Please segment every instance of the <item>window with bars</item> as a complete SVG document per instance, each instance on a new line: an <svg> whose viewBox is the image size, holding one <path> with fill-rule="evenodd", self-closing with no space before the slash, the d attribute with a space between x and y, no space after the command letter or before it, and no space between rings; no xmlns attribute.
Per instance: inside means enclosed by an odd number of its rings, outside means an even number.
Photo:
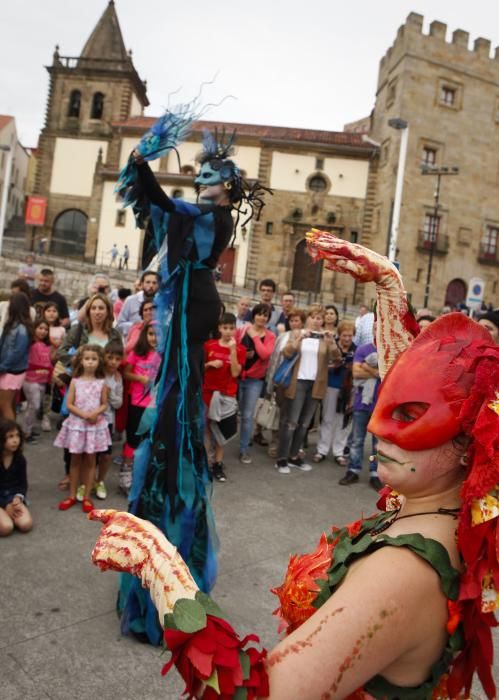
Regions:
<svg viewBox="0 0 499 700"><path fill-rule="evenodd" d="M440 224L440 217L429 213L425 214L423 229L423 243L426 245L436 242L437 237L439 232Z"/></svg>
<svg viewBox="0 0 499 700"><path fill-rule="evenodd" d="M456 98L457 92L456 88L445 85L441 85L440 101L447 106L454 106L456 103Z"/></svg>
<svg viewBox="0 0 499 700"><path fill-rule="evenodd" d="M424 146L422 154L422 164L429 166L435 166L437 159L437 149L429 146Z"/></svg>
<svg viewBox="0 0 499 700"><path fill-rule="evenodd" d="M488 258L497 258L497 249L499 237L499 229L498 227L487 225L482 240L481 246L483 255Z"/></svg>

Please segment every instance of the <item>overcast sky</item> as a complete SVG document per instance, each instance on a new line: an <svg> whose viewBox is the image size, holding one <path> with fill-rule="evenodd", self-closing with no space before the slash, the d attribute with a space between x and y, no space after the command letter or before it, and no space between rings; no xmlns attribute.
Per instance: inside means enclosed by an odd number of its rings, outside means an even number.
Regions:
<svg viewBox="0 0 499 700"><path fill-rule="evenodd" d="M237 97L208 112L209 119L332 130L342 130L344 123L367 115L373 106L379 60L394 40L397 29L411 10L424 15L426 32L430 21L436 19L446 22L450 32L459 27L470 32L470 44L477 36L484 36L499 46L499 2L495 0L476 0L467 3L454 0L341 0L182 0L116 0L116 7L127 49L132 47L135 66L142 78L148 81L149 115L158 116L167 102L169 93L179 89L178 100L188 100L196 94L200 84L218 72L216 83L205 91L206 102L216 102L228 94ZM43 123L49 76L43 66L51 64L54 45L59 43L61 55L77 56L107 4L107 0L6 0L1 6L0 73L0 113L15 115L21 143L34 146Z"/></svg>

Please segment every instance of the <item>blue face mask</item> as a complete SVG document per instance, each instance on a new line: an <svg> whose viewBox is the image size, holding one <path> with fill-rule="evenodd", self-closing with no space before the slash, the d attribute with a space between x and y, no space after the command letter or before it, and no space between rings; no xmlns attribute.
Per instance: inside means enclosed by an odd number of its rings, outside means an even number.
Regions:
<svg viewBox="0 0 499 700"><path fill-rule="evenodd" d="M200 171L194 182L198 185L203 186L209 186L231 181L237 173L237 166L227 161L213 159L202 164Z"/></svg>

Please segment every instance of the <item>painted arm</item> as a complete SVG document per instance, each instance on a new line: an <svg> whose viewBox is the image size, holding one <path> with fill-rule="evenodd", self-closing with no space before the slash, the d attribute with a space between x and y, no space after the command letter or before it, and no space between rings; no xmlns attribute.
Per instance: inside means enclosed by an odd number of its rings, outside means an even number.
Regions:
<svg viewBox="0 0 499 700"><path fill-rule="evenodd" d="M100 510L90 513L91 519L101 521L104 525L91 555L93 563L103 571L110 569L131 574L140 578L143 587L149 590L152 599L158 611L159 617L162 624L166 614L171 612L177 600L184 598L193 599L198 589L185 563L175 548L153 524L129 514L112 510Z"/></svg>
<svg viewBox="0 0 499 700"><path fill-rule="evenodd" d="M243 696L254 699L268 697L272 700L295 698L302 700L341 700L351 695L377 674L385 675L394 682L403 675L409 685L418 685L425 680L427 666L440 655L446 640L447 602L440 588L438 575L421 559L403 548L385 547L366 557L347 576L343 585L310 617L276 646L267 658L255 649L241 650L247 640L240 641L216 604L200 594L185 564L174 547L155 526L130 514L105 510L92 512L89 517L105 523L92 554L92 561L103 570L110 569L127 572L139 577L144 587L148 588L161 620L165 625L165 641L173 656L166 669L174 663L187 682L193 697L205 698L201 681L211 688L217 683L218 655L224 658L224 683L238 679L231 692L225 691L223 698L235 698L237 686L243 685L241 666L253 680L252 692ZM425 659L419 666L412 661L415 651ZM230 649L239 651L232 666ZM385 571L397 571L397 576L384 576ZM248 655L249 661L243 663L241 652ZM372 580L378 581L379 585L372 587Z"/></svg>
<svg viewBox="0 0 499 700"><path fill-rule="evenodd" d="M358 244L352 243L336 237L330 233L313 229L306 234L309 255L316 261L325 259L327 268L340 272L348 273L359 282L372 282L376 283L377 307L377 316L376 337L379 356L379 369L382 378L390 368L400 353L406 349L419 332L419 328L410 309L401 276L393 264L385 257Z"/></svg>
<svg viewBox="0 0 499 700"><path fill-rule="evenodd" d="M347 575L344 582L318 610L280 643L269 654L267 663L271 700L287 700L294 697L303 700L340 700L351 697L371 697L356 692L376 675L382 675L395 682L405 675L407 685L418 685L425 680L426 668L417 667L410 659L415 652L419 654L426 646L437 659L445 643L445 631L447 612L446 600L439 587L438 577L423 560L417 559L411 552L392 547L386 547L361 560ZM384 576L382 571L396 571L398 576ZM431 600L430 609L425 608L425 595ZM358 600L362 600L362 611L358 606ZM374 579L380 584L373 588Z"/></svg>

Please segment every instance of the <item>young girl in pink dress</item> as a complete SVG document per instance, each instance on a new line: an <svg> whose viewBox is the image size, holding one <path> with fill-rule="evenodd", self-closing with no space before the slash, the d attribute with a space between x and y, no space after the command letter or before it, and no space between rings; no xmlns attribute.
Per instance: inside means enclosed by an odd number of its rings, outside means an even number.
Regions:
<svg viewBox="0 0 499 700"><path fill-rule="evenodd" d="M129 398L126 431L126 442L124 450L125 459L120 472L120 487L126 494L130 488L132 479L132 466L134 453L145 435L138 433L142 417L146 409L151 406L152 396L151 392L162 358L156 350L157 344L156 326L154 322L144 323L133 351L128 354L124 373L125 378L129 383Z"/></svg>
<svg viewBox="0 0 499 700"><path fill-rule="evenodd" d="M44 319L36 321L34 328L34 341L31 346L28 358L28 367L23 385L23 390L27 403L27 407L24 422L25 439L27 443L36 443L35 437L32 435L36 417L42 405L47 386L51 380L53 367L49 337L49 326Z"/></svg>
<svg viewBox="0 0 499 700"><path fill-rule="evenodd" d="M59 510L67 510L77 503L76 492L79 482L85 486L82 508L85 513L92 511L93 505L89 497L93 486L96 463L96 453L106 452L111 442L111 438L104 414L108 405L108 391L105 380L104 352L100 346L93 344L86 344L79 348L73 361L73 378L68 389L67 408L70 414L63 424L54 444L58 447L67 448L71 455L69 478L69 497L59 503Z"/></svg>

